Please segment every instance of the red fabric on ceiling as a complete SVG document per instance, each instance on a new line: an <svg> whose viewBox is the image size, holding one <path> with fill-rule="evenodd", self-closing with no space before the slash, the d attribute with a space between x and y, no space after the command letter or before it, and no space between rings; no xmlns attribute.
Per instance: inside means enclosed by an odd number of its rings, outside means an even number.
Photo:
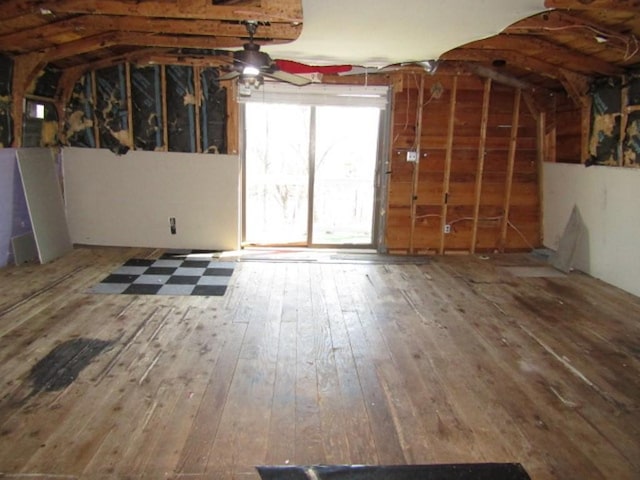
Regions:
<svg viewBox="0 0 640 480"><path fill-rule="evenodd" d="M330 74L334 74L351 71L352 67L351 65L314 66L308 65L293 61L287 60L278 60L274 60L278 68L283 71L294 74L315 73Z"/></svg>

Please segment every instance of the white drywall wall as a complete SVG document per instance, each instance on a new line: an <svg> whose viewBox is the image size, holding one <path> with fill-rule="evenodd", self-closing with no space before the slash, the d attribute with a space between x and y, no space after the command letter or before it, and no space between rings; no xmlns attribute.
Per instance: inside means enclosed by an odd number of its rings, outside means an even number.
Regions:
<svg viewBox="0 0 640 480"><path fill-rule="evenodd" d="M587 168L581 165L544 163L544 246L556 249L574 205L578 207L588 234L579 241L574 260L574 267L640 297L640 283L637 276L640 271L640 254L638 248L640 236L640 206L638 194L640 190L640 170L624 168L595 166Z"/></svg>
<svg viewBox="0 0 640 480"><path fill-rule="evenodd" d="M232 250L240 247L240 162L238 156L135 151L131 151L123 156L116 156L107 149L64 148L63 154L65 201L72 243L95 245L201 249L219 249ZM170 231L169 217L176 217L177 234L172 235Z"/></svg>

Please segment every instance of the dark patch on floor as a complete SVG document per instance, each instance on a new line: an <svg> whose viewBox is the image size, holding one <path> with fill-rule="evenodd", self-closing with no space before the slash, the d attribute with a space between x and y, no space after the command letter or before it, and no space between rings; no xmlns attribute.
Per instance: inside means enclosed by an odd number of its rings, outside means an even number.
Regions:
<svg viewBox="0 0 640 480"><path fill-rule="evenodd" d="M529 476L520 464L512 463L487 463L483 464L412 465L388 466L364 466L360 465L352 466L347 465L341 466L262 466L257 468L262 480L409 480L530 480Z"/></svg>
<svg viewBox="0 0 640 480"><path fill-rule="evenodd" d="M91 362L99 354L115 342L88 338L78 338L69 340L55 347L31 369L28 379L31 383L33 388L32 395L42 391L59 391L69 386L77 379L79 375Z"/></svg>

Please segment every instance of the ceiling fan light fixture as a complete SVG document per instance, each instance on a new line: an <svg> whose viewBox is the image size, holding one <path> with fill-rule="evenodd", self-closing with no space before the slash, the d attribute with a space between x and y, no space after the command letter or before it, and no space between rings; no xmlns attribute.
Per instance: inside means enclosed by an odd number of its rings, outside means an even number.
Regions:
<svg viewBox="0 0 640 480"><path fill-rule="evenodd" d="M245 88L245 89L249 89L253 88L257 90L262 84L264 79L263 79L262 75L256 74L250 75L242 73L238 80L239 84Z"/></svg>
<svg viewBox="0 0 640 480"><path fill-rule="evenodd" d="M250 65L248 65L244 67L242 74L245 76L255 76L259 75L260 71L257 67Z"/></svg>

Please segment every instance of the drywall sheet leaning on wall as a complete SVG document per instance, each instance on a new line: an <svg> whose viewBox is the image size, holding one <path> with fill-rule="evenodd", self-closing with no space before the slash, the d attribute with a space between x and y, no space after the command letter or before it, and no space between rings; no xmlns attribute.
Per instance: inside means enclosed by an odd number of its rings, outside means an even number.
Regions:
<svg viewBox="0 0 640 480"><path fill-rule="evenodd" d="M74 243L96 245L230 250L239 248L240 238L240 162L238 156L194 154L167 152L131 151L123 156L117 156L105 149L65 148L63 154L66 204L71 236ZM170 218L175 218L176 234L171 233Z"/></svg>
<svg viewBox="0 0 640 480"><path fill-rule="evenodd" d="M72 244L69 236L62 197L54 160L49 149L31 148L17 150L18 163L39 257L41 263L46 263L55 259L72 250Z"/></svg>
<svg viewBox="0 0 640 480"><path fill-rule="evenodd" d="M636 295L640 295L640 284L637 279L640 268L640 256L638 252L638 239L640 235L640 211L635 200L640 189L640 170L598 166L586 168L580 165L544 163L544 245L553 249L558 248L559 242L575 204L579 209L585 229L577 244L573 259L574 267Z"/></svg>

